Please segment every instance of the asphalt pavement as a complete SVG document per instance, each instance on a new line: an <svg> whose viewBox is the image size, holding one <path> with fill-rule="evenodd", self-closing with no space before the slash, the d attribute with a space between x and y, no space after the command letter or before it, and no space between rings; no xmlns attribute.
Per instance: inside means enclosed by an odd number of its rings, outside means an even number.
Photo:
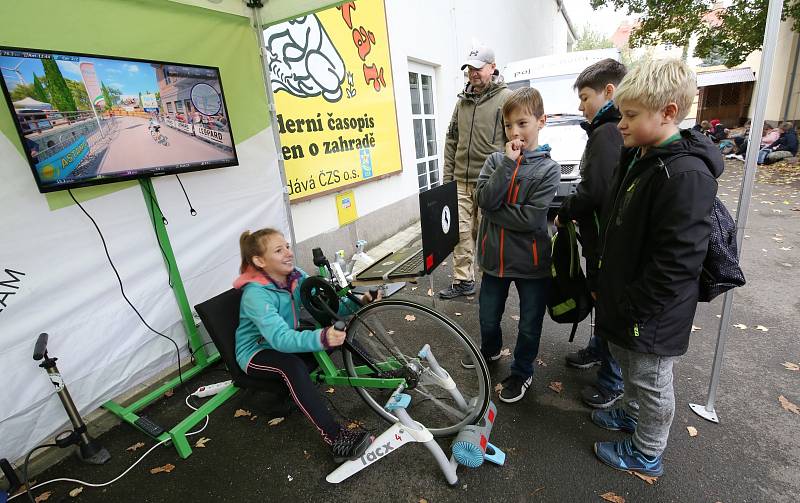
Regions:
<svg viewBox="0 0 800 503"><path fill-rule="evenodd" d="M339 485L328 484L324 477L337 466L314 429L300 413L265 412L263 397L234 398L214 412L205 431L191 439L209 439L184 461L171 446L157 448L122 479L104 488L85 487L74 499L67 494L82 484L64 481L41 489L53 491L48 501L113 502L243 501L376 502L505 501L604 501L600 496L611 492L629 502L796 502L800 493L800 414L787 410L800 403L800 372L783 363L800 364L800 252L800 186L796 166L762 169L755 189L742 254L742 262L748 284L735 291L731 324L716 404L720 424L709 423L689 410L688 403L706 401L723 299L699 306L689 352L675 364L676 412L664 461L665 474L652 484L599 463L592 451L593 441L623 438L623 434L603 431L589 421L589 409L580 402L580 389L592 382L596 368L585 370L565 368L564 354L581 348L589 338L589 320L581 325L574 343L568 343L569 327L546 320L533 384L522 402L506 405L495 398L499 412L490 440L507 453L505 466L487 464L477 469L459 468L457 486L449 487L425 447L410 443ZM64 476L96 483L114 479L155 442L128 425L120 425L98 438L114 457L106 466L87 466L72 457L35 476L38 482ZM339 387L330 397L340 415L362 421L377 434L388 426L368 409L353 390ZM436 308L454 319L479 342L477 297L436 302ZM145 413L162 425L173 425L188 413L182 390L176 388L175 394L149 407ZM720 181L719 195L734 212L742 175L742 162L732 160ZM502 327L507 339L504 346L512 349L519 303L513 288ZM396 295L431 305L426 277L417 285L409 285ZM191 381L189 388L226 379L224 370L216 369ZM434 274L435 290L450 283L451 259ZM491 378L498 383L506 374L510 359L501 360ZM274 416L287 418L273 427L266 422ZM150 470L170 464L175 468L153 474ZM237 408L251 412L249 416L234 417ZM549 388L554 381L562 384L561 393ZM127 449L140 441L146 445L134 451ZM449 440L439 442L449 454ZM690 436L687 427L695 427L697 436Z"/></svg>

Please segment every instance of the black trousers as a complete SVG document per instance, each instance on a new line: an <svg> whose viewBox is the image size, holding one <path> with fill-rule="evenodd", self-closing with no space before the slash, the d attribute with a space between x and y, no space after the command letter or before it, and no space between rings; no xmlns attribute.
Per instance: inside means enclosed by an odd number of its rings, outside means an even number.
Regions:
<svg viewBox="0 0 800 503"><path fill-rule="evenodd" d="M284 353L269 349L264 349L255 354L249 363L245 371L248 375L256 378L279 375L284 381L292 398L302 412L317 429L326 443L332 445L341 428L327 408L323 398L309 376L310 371L317 367L317 363L312 353Z"/></svg>

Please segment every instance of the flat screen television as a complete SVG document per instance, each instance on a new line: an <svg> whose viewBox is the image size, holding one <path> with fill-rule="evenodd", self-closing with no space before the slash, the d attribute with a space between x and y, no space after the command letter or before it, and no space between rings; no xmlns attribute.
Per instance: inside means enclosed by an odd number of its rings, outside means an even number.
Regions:
<svg viewBox="0 0 800 503"><path fill-rule="evenodd" d="M0 84L40 192L46 192L139 178L174 174L237 165L238 161L218 68L167 62L0 46Z"/></svg>

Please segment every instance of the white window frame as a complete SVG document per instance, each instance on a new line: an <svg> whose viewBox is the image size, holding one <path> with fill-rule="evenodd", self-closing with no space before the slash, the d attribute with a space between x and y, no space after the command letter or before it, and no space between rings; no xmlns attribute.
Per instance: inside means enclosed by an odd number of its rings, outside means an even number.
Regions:
<svg viewBox="0 0 800 503"><path fill-rule="evenodd" d="M412 130L412 136L414 136L414 171L416 175L419 191L423 192L442 184L442 146L439 141L440 125L437 120L438 106L439 106L436 94L436 70L434 66L424 64L409 60L408 65L409 78L408 91L411 96L411 74L417 74L418 90L417 90L420 106L420 113L415 113L411 108ZM413 132L414 120L422 120L422 132L424 140L424 154L421 158L416 156L416 137ZM425 113L422 86L422 75L429 77L431 81L431 99L432 109L429 113ZM428 136L426 126L426 120L432 120L434 126L433 139L436 149L433 155L428 154L428 142L432 140ZM436 167L436 181L431 182L431 174L435 171L430 169L430 161L435 161ZM418 165L424 162L426 166L424 175L420 175L418 169ZM419 180L424 176L424 184Z"/></svg>

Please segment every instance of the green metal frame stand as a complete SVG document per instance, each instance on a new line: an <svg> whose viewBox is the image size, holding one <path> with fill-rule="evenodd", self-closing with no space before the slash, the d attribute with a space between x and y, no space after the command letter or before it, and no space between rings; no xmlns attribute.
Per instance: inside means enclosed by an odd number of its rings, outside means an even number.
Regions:
<svg viewBox="0 0 800 503"><path fill-rule="evenodd" d="M139 181L156 235L163 251L165 263L169 272L170 282L180 310L184 327L188 336L189 346L195 357L195 362L191 368L182 371L183 381L186 382L220 359L219 352L209 355L197 330L175 258L151 180L147 178ZM186 458L191 454L192 449L185 435L211 412L240 390L232 385L213 397L172 428L160 435L156 440L160 441L171 440L181 458ZM140 417L137 413L155 401L163 397L165 393L180 385L181 377L175 377L128 406L123 406L111 400L103 404L104 408L115 414L124 421L136 427L135 421Z"/></svg>

